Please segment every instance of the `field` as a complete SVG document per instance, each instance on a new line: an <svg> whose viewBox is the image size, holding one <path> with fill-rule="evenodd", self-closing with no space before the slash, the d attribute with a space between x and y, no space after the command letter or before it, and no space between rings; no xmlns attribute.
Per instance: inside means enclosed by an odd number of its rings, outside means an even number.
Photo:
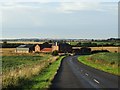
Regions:
<svg viewBox="0 0 120 90"><path fill-rule="evenodd" d="M119 58L120 53L111 53L107 52L109 53L101 53L89 55L83 56L78 57L78 60L83 63L94 68L96 68L104 71L107 72L117 75L120 75L120 73L117 71L120 69L120 65Z"/></svg>
<svg viewBox="0 0 120 90"><path fill-rule="evenodd" d="M107 50L111 52L120 52L119 47L90 47L92 51L95 50Z"/></svg>
<svg viewBox="0 0 120 90"><path fill-rule="evenodd" d="M1 87L6 88L13 88L18 87L21 83L22 81L22 83L36 75L40 74L42 71L43 70L54 62L55 62L58 57L59 56L54 56L54 57L49 54L36 54L28 55L30 54L26 55L27 54L23 55L16 55L14 54L13 56L11 55L12 56L8 55L10 56L3 55L2 58L2 72L3 70L2 74L3 72L2 78L2 82L3 86Z"/></svg>
<svg viewBox="0 0 120 90"><path fill-rule="evenodd" d="M16 68L21 68L27 65L28 66L29 65L36 64L44 60L46 60L50 57L48 56L44 56L46 57L34 55L35 56L26 56L20 55L22 56L2 56L2 61L3 67L2 65L3 71L4 72L9 71Z"/></svg>
<svg viewBox="0 0 120 90"><path fill-rule="evenodd" d="M91 48L91 51L98 50L108 50L110 52L120 52L120 47L88 47ZM83 47L73 47L73 49L79 48L79 49Z"/></svg>

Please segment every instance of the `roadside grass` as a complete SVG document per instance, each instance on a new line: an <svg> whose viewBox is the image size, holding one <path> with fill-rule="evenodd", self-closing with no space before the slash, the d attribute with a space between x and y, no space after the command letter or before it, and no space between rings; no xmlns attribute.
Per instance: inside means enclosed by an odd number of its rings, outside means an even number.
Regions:
<svg viewBox="0 0 120 90"><path fill-rule="evenodd" d="M45 68L50 64L54 62L58 57L59 56L55 57L52 56L48 54L47 55L39 56L13 56L9 57L7 56L6 58L6 56L1 60L5 62L2 63L3 68L2 77L2 88L5 89L13 88L17 87L22 83L27 80L28 80L35 75L37 75Z"/></svg>
<svg viewBox="0 0 120 90"><path fill-rule="evenodd" d="M84 64L92 67L106 72L117 75L120 75L119 71L120 67L119 57L118 57L120 53L112 53L106 52L108 53L100 53L84 56L79 56L78 59L80 62Z"/></svg>
<svg viewBox="0 0 120 90"><path fill-rule="evenodd" d="M36 89L44 89L42 88L46 89L44 88L49 88L51 84L51 82L53 79L55 75L56 74L59 67L61 63L61 60L66 56L61 56L63 57L59 57L58 60L57 60L44 69L40 74L33 77L29 80L27 84L25 83L23 86L24 89L31 89L29 90Z"/></svg>

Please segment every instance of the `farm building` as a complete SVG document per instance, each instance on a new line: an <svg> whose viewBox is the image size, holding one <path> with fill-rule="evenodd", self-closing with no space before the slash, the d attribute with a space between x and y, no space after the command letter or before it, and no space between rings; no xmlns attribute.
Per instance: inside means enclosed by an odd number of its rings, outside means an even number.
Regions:
<svg viewBox="0 0 120 90"><path fill-rule="evenodd" d="M52 52L52 44L50 44L46 42L42 44L36 44L35 47L35 51L33 52Z"/></svg>
<svg viewBox="0 0 120 90"><path fill-rule="evenodd" d="M34 45L21 45L16 48L16 53L29 53L34 51Z"/></svg>
<svg viewBox="0 0 120 90"><path fill-rule="evenodd" d="M36 44L34 48L35 48L35 51L33 52L40 52L41 48L41 44Z"/></svg>
<svg viewBox="0 0 120 90"><path fill-rule="evenodd" d="M56 42L56 44L50 44L46 42L42 44L36 44L35 47L35 52L51 52L57 50L58 50L58 46Z"/></svg>
<svg viewBox="0 0 120 90"><path fill-rule="evenodd" d="M71 53L72 51L72 46L66 43L62 43L56 44L58 43L50 44L46 42L42 44L28 45L21 45L16 48L16 52L19 53L27 53L34 52L32 53L41 52L47 53L52 52L56 50L60 52L58 53Z"/></svg>
<svg viewBox="0 0 120 90"><path fill-rule="evenodd" d="M47 53L52 52L52 48L44 48L40 51L43 52Z"/></svg>
<svg viewBox="0 0 120 90"><path fill-rule="evenodd" d="M52 52L56 50L59 51L59 47L57 42L53 44L52 47Z"/></svg>

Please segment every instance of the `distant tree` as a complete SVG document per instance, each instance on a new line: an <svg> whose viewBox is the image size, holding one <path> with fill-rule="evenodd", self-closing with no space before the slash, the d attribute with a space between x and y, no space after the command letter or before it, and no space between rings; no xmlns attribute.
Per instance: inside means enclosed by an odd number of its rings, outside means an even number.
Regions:
<svg viewBox="0 0 120 90"><path fill-rule="evenodd" d="M87 43L82 43L81 46L84 47L90 47L91 46L91 42L85 42Z"/></svg>
<svg viewBox="0 0 120 90"><path fill-rule="evenodd" d="M62 40L60 40L59 43L64 43L64 41Z"/></svg>
<svg viewBox="0 0 120 90"><path fill-rule="evenodd" d="M52 54L53 56L57 56L58 55L58 51L56 50L52 52Z"/></svg>
<svg viewBox="0 0 120 90"><path fill-rule="evenodd" d="M45 42L43 43L44 45L49 44L48 42Z"/></svg>
<svg viewBox="0 0 120 90"><path fill-rule="evenodd" d="M39 42L40 40L39 39L35 39L34 42Z"/></svg>
<svg viewBox="0 0 120 90"><path fill-rule="evenodd" d="M80 43L76 43L78 44L75 46L80 47L81 47L81 42L78 42Z"/></svg>
<svg viewBox="0 0 120 90"><path fill-rule="evenodd" d="M7 44L7 41L3 41L3 44Z"/></svg>
<svg viewBox="0 0 120 90"><path fill-rule="evenodd" d="M52 40L47 41L50 43L52 43Z"/></svg>
<svg viewBox="0 0 120 90"><path fill-rule="evenodd" d="M84 55L91 54L91 48L85 47L83 47L80 49L80 53Z"/></svg>
<svg viewBox="0 0 120 90"><path fill-rule="evenodd" d="M90 40L93 41L94 41L94 39Z"/></svg>
<svg viewBox="0 0 120 90"><path fill-rule="evenodd" d="M96 47L97 45L97 43L91 43L91 47Z"/></svg>

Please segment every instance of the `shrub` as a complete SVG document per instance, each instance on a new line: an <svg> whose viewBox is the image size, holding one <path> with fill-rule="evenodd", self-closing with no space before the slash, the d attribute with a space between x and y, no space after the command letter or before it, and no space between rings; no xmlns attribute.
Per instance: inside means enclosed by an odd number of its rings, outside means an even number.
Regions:
<svg viewBox="0 0 120 90"><path fill-rule="evenodd" d="M56 50L52 52L52 54L53 56L57 56L58 55L58 51Z"/></svg>

